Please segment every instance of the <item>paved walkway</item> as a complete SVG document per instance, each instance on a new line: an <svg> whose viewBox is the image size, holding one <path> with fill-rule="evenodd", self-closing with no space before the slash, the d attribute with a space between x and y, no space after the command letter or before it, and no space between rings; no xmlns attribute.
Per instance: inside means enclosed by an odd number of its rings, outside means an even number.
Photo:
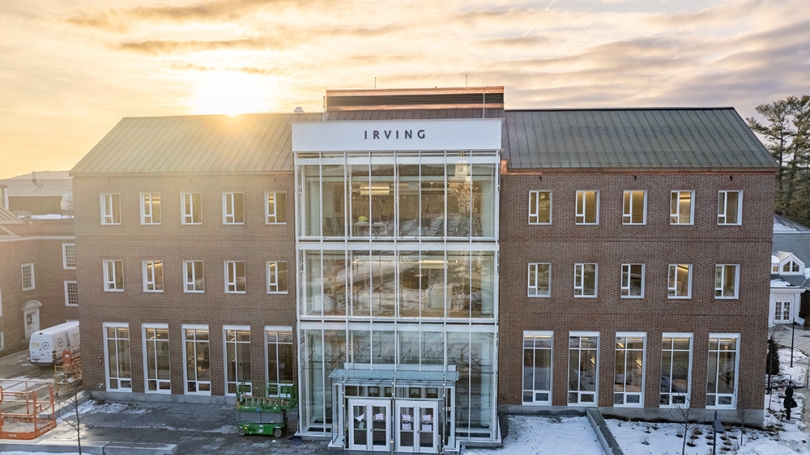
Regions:
<svg viewBox="0 0 810 455"><path fill-rule="evenodd" d="M778 346L790 348L792 342L794 348L799 350L809 357L794 361L794 365L799 365L804 366L807 373L810 374L810 328L795 324L795 332L789 323L788 325L778 325L769 330ZM802 411L802 420L806 425L804 431L810 433L810 410L807 405L808 401L806 401ZM801 388L796 388L796 392L804 394L806 400L810 399L810 385L809 378L805 376L805 387Z"/></svg>

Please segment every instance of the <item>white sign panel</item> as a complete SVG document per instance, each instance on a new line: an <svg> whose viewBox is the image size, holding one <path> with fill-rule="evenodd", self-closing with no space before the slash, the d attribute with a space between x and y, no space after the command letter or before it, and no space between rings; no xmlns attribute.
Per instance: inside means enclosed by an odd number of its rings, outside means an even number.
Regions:
<svg viewBox="0 0 810 455"><path fill-rule="evenodd" d="M370 151L467 150L498 150L502 148L501 141L502 119L443 119L439 120L390 120L366 121L302 122L292 123L292 150L296 152L340 151Z"/></svg>

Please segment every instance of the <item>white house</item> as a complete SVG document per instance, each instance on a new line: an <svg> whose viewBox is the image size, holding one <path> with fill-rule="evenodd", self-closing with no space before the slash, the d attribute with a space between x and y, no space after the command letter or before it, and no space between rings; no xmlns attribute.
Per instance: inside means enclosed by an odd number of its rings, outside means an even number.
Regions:
<svg viewBox="0 0 810 455"><path fill-rule="evenodd" d="M778 324L787 324L794 320L800 324L804 323L801 305L802 294L808 289L810 272L806 265L810 263L810 228L798 224L775 214L771 266L771 287L770 298L769 327Z"/></svg>

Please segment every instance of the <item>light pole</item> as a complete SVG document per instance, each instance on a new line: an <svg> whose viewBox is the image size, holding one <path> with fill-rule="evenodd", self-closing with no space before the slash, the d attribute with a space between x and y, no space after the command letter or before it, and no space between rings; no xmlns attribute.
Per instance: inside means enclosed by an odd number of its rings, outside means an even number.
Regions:
<svg viewBox="0 0 810 455"><path fill-rule="evenodd" d="M793 353L795 334L795 319L793 319L792 322L792 328L791 349L791 355L790 366L792 369L793 365Z"/></svg>
<svg viewBox="0 0 810 455"><path fill-rule="evenodd" d="M722 424L717 417L717 411L715 411L713 426L714 433L713 444L713 455L717 454L716 453L717 434L725 432L724 428Z"/></svg>

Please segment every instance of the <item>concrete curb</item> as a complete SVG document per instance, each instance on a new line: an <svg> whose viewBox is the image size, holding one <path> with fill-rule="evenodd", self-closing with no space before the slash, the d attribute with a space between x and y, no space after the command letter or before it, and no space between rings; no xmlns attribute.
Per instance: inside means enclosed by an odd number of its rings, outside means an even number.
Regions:
<svg viewBox="0 0 810 455"><path fill-rule="evenodd" d="M176 444L140 443L122 443L102 441L82 442L82 453L89 455L175 455L179 452ZM12 443L0 441L0 453L12 451L27 452L40 452L56 454L78 453L77 443L73 441L16 442Z"/></svg>
<svg viewBox="0 0 810 455"><path fill-rule="evenodd" d="M586 411L586 415L589 421L603 451L607 455L624 455L618 444L607 426L603 417L597 408L588 408Z"/></svg>

